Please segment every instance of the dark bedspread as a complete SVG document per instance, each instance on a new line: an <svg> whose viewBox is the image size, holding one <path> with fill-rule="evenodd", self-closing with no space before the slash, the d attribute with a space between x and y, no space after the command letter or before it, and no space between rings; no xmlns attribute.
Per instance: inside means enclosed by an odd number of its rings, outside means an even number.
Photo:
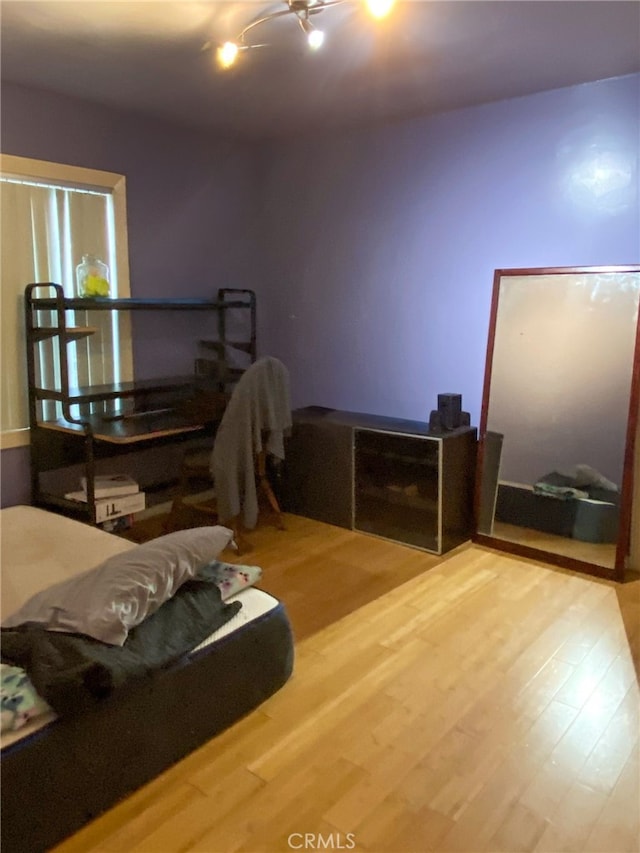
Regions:
<svg viewBox="0 0 640 853"><path fill-rule="evenodd" d="M109 645L82 635L48 631L34 624L1 630L1 660L25 668L39 695L61 716L84 711L153 670L167 666L184 656L217 629L226 623L241 607L241 602L222 603L220 589L210 580L199 578L187 582L151 616L130 632L123 647Z"/></svg>

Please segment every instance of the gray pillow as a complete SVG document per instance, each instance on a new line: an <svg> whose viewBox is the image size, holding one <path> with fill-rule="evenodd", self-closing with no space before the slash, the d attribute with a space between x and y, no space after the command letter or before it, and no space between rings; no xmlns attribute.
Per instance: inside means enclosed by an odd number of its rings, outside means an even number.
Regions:
<svg viewBox="0 0 640 853"><path fill-rule="evenodd" d="M170 599L184 582L194 577L202 567L216 558L232 539L233 531L221 526L209 526L178 531L155 539L113 556L94 568L49 587L33 596L18 610L3 621L2 627L15 627L29 622L39 624L50 630L83 634L109 644L123 646L129 631L158 609L166 600Z"/></svg>

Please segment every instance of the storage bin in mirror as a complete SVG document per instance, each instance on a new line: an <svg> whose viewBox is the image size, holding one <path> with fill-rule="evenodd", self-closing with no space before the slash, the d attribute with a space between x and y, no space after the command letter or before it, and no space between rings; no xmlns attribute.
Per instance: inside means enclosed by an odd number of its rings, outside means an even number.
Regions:
<svg viewBox="0 0 640 853"><path fill-rule="evenodd" d="M618 580L623 578L629 550L632 515L634 448L640 398L640 335L639 330L640 266L524 269L495 270L481 420L476 491L476 541L511 552Z"/></svg>

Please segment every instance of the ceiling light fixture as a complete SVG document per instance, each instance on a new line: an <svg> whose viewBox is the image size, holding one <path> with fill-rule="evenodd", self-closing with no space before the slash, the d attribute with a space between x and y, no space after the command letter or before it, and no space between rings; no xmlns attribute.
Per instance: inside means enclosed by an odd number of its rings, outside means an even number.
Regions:
<svg viewBox="0 0 640 853"><path fill-rule="evenodd" d="M223 69L227 69L234 65L240 52L268 45L246 42L247 35L256 28L277 18L287 15L294 15L297 19L300 27L306 36L308 45L314 51L319 49L324 41L324 32L316 28L309 19L309 15L314 15L331 7L342 4L346 0L284 0L286 8L275 12L255 20L242 30L234 41L228 41L217 48L217 58L219 66ZM396 0L363 0L373 18L380 19L388 15Z"/></svg>
<svg viewBox="0 0 640 853"><path fill-rule="evenodd" d="M311 49L315 50L321 47L324 41L324 32L315 28L312 23L308 19L308 17L298 17L299 24L307 39L308 44Z"/></svg>

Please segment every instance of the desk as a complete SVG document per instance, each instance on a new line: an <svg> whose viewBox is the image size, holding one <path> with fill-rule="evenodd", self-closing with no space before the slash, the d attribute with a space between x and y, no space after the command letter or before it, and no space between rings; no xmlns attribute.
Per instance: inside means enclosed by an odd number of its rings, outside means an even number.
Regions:
<svg viewBox="0 0 640 853"><path fill-rule="evenodd" d="M207 425L202 422L192 423L176 412L169 412L163 414L153 413L148 414L142 413L136 414L135 417L125 416L116 420L110 420L100 417L87 417L80 423L70 422L64 419L38 422L40 428L59 431L63 433L85 435L89 425L94 440L117 444L132 444L170 436L202 430Z"/></svg>
<svg viewBox="0 0 640 853"><path fill-rule="evenodd" d="M43 487L40 474L80 464L89 485L94 482L97 460L158 446L213 435L231 394L217 390L216 383L199 376L187 376L92 387L87 395L83 389L71 389L70 404L90 404L129 398L128 409L107 414L86 414L77 419L38 420L31 429L31 453L34 461L32 485L34 505L58 511L96 523L95 499L82 503L69 500L51 486ZM162 403L154 406L154 395L160 393Z"/></svg>

